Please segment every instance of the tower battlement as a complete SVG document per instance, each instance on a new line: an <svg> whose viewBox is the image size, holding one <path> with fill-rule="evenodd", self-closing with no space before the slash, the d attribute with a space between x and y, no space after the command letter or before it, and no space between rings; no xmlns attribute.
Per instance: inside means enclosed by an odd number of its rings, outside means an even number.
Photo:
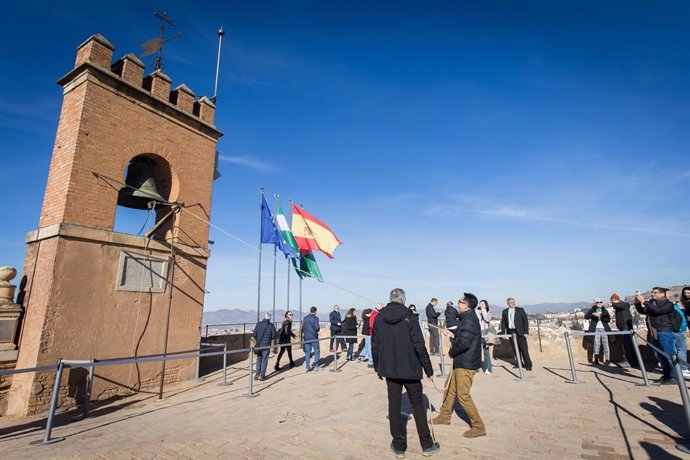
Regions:
<svg viewBox="0 0 690 460"><path fill-rule="evenodd" d="M147 92L152 96L167 103L188 115L192 115L208 125L214 126L215 104L207 97L201 97L197 100L193 91L187 86L182 84L171 90L173 80L160 70L156 70L145 76L145 64L131 52L116 61L112 62L115 49L114 45L101 34L94 34L77 47L77 53L74 68L58 83L63 84L66 78L75 74L75 71L80 70L85 66L93 67L115 76L123 82Z"/></svg>

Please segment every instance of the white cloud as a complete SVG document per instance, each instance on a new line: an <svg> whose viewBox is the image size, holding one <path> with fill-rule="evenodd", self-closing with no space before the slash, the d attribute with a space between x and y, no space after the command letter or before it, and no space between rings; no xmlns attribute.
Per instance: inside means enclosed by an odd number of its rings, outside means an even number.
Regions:
<svg viewBox="0 0 690 460"><path fill-rule="evenodd" d="M242 155L234 156L220 155L219 159L223 162L233 163L234 164L247 167L256 170L260 172L269 172L273 170L273 166L269 164L249 156L240 156Z"/></svg>

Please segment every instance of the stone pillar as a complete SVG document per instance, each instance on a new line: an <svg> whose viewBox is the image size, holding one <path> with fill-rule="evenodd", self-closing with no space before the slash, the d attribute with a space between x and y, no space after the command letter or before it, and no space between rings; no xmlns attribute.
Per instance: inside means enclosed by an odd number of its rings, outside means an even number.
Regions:
<svg viewBox="0 0 690 460"><path fill-rule="evenodd" d="M17 348L15 344L19 319L24 309L13 301L16 287L9 282L16 277L17 272L14 267L6 266L0 266L0 361L7 361L16 360L17 356Z"/></svg>

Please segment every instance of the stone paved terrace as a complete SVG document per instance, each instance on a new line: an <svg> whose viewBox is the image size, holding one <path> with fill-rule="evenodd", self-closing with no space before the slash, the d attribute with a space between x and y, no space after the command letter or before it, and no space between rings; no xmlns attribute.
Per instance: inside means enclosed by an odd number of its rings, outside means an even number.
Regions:
<svg viewBox="0 0 690 460"><path fill-rule="evenodd" d="M43 438L44 418L0 418L0 458L175 459L197 458L260 459L298 458L309 459L390 459L386 387L365 364L340 362L342 372L333 374L330 355L324 371L306 374L302 366L273 375L254 387L258 397L247 398L247 362L234 365L229 371L230 386L218 386L222 376L214 372L203 383L189 382L167 387L162 402L154 394L140 394L93 407L90 419L67 422L75 413L60 415L53 437L65 436L65 441L45 446L31 446L28 442ZM434 432L442 450L434 458L520 459L525 458L643 459L688 458L674 447L677 440L690 441L677 386L637 386L642 380L638 371L615 368L596 368L582 361L577 363L581 385L564 383L570 376L567 360L533 353L535 368L522 383L515 380L512 365L497 360L492 375L477 374L472 393L489 432L486 437L467 440L460 435L468 426L456 413L451 426L437 426ZM423 458L413 422L408 423L408 458ZM425 380L425 392L433 406L439 407L443 395ZM436 387L442 388L444 379L436 379Z"/></svg>

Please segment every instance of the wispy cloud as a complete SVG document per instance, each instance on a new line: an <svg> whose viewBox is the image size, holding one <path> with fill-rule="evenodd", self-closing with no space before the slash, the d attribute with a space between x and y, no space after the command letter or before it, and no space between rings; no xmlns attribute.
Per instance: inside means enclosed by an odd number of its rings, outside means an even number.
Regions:
<svg viewBox="0 0 690 460"><path fill-rule="evenodd" d="M690 238L690 234L680 232L644 227L615 225L610 225L580 220L570 219L556 218L544 215L539 215L536 211L512 205L503 205L498 207L483 209L447 206L439 206L435 207L436 212L449 212L455 214L459 212L467 212L501 217L519 220L545 222L562 225L593 228L606 230L623 231L671 236L685 238Z"/></svg>
<svg viewBox="0 0 690 460"><path fill-rule="evenodd" d="M255 158L248 156L242 156L240 155L236 156L220 155L219 159L223 162L231 163L242 166L262 172L266 173L271 171L274 169L272 165L261 161Z"/></svg>

